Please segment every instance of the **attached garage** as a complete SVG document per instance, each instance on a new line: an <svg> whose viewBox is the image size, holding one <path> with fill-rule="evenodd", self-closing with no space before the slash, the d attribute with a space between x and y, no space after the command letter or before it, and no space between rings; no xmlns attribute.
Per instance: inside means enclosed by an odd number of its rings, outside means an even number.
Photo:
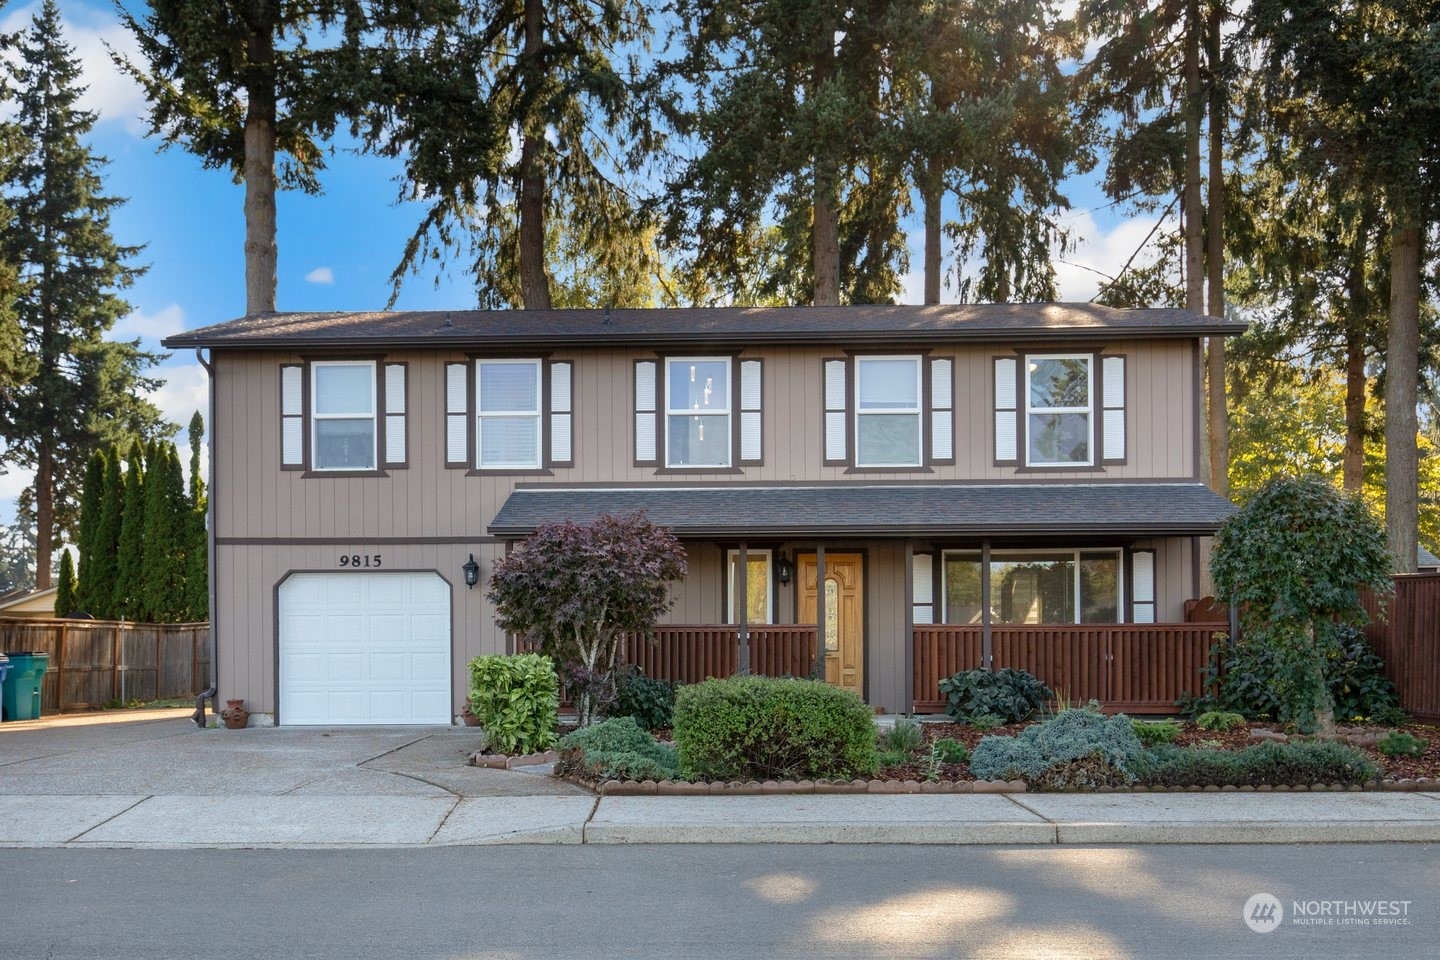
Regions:
<svg viewBox="0 0 1440 960"><path fill-rule="evenodd" d="M278 589L279 633L279 722L288 725L399 724L449 724L451 720L451 587L436 573L335 572L291 574Z"/></svg>

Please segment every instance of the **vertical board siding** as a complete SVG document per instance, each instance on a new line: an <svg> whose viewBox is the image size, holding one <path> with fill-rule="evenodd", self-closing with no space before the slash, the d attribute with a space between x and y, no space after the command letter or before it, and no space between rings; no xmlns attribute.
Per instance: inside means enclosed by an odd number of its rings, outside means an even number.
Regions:
<svg viewBox="0 0 1440 960"><path fill-rule="evenodd" d="M1362 599L1371 617L1366 633L1374 650L1384 661L1386 674L1396 686L1401 708L1419 719L1440 720L1440 573L1398 575L1393 578L1394 593L1382 606L1369 591L1362 591Z"/></svg>
<svg viewBox="0 0 1440 960"><path fill-rule="evenodd" d="M1007 667L1026 670L1050 686L1060 700L1082 704L1094 698L1109 710L1160 714L1177 713L1176 701L1185 693L1199 694L1199 678L1216 634L1226 631L1224 623L1137 625L997 625L992 628L996 669ZM980 627L973 625L917 625L914 629L915 712L943 710L946 705L938 690L939 681L961 670L980 667Z"/></svg>

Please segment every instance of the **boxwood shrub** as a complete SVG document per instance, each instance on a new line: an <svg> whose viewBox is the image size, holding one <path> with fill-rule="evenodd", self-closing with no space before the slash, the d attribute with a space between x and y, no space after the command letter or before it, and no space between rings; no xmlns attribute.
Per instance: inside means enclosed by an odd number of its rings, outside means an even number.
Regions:
<svg viewBox="0 0 1440 960"><path fill-rule="evenodd" d="M628 716L606 720L568 734L559 741L562 772L592 780L621 779L678 779L679 766L675 748L655 741L648 731L641 728L634 717Z"/></svg>
<svg viewBox="0 0 1440 960"><path fill-rule="evenodd" d="M1288 785L1323 783L1360 784L1379 776L1379 770L1362 751L1346 744L1324 741L1262 742L1237 751L1159 746L1147 751L1135 766L1138 782L1148 786L1233 786Z"/></svg>
<svg viewBox="0 0 1440 960"><path fill-rule="evenodd" d="M555 730L558 719L558 683L552 659L539 654L478 656L469 663L470 686L469 701L471 710L488 736L491 747L498 752L509 754L531 753L549 749L555 742Z"/></svg>
<svg viewBox="0 0 1440 960"><path fill-rule="evenodd" d="M677 690L673 730L683 775L696 779L725 780L805 779L850 777L872 773L876 766L876 736L872 710L856 694L819 681L745 675L683 686Z"/></svg>

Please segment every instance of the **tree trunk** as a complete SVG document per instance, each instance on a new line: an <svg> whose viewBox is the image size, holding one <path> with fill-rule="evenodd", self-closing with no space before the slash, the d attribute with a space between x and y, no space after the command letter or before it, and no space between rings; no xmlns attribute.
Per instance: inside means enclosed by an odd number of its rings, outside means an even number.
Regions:
<svg viewBox="0 0 1440 960"><path fill-rule="evenodd" d="M1344 404L1346 435L1343 453L1343 489L1351 493L1359 493L1363 487L1365 407L1367 383L1363 335L1352 328L1347 331L1346 343L1345 394Z"/></svg>
<svg viewBox="0 0 1440 960"><path fill-rule="evenodd" d="M1417 563L1418 509L1417 391L1419 336L1418 327L1422 230L1416 219L1397 216L1398 227L1392 237L1391 264L1391 286L1385 396L1386 402L1386 498L1385 503L1388 538L1396 573L1415 572Z"/></svg>
<svg viewBox="0 0 1440 960"><path fill-rule="evenodd" d="M1185 308L1198 313L1204 313L1204 280L1201 181L1200 132L1202 109L1199 49L1202 29L1198 0L1187 0L1184 52L1185 179L1183 195L1183 219L1185 258Z"/></svg>
<svg viewBox="0 0 1440 960"><path fill-rule="evenodd" d="M251 22L248 45L247 110L243 133L244 139L246 312L251 315L274 312L276 308L277 275L275 154L276 148L276 99L272 24Z"/></svg>
<svg viewBox="0 0 1440 960"><path fill-rule="evenodd" d="M825 153L827 146L822 145L817 151L813 164L812 264L813 268L813 304L817 306L838 305L840 301L838 215L838 166L835 158ZM834 28L825 23L814 37L817 45L811 96L817 96L835 74Z"/></svg>
<svg viewBox="0 0 1440 960"><path fill-rule="evenodd" d="M943 192L938 163L932 159L924 162L923 182L920 188L923 207L924 233L924 303L928 305L940 303L942 251L942 210Z"/></svg>
<svg viewBox="0 0 1440 960"><path fill-rule="evenodd" d="M1225 314L1224 269L1224 213L1225 193L1223 151L1226 122L1226 101L1222 85L1223 75L1221 37L1225 4L1219 0L1211 0L1207 42L1210 79L1209 114L1207 241L1206 263L1208 278L1207 314L1222 319ZM1210 337L1207 346L1207 412L1209 439L1209 472L1211 488L1221 496L1228 496L1228 420L1226 396L1226 344L1224 336Z"/></svg>
<svg viewBox="0 0 1440 960"><path fill-rule="evenodd" d="M38 456L35 480L36 534L36 587L43 590L53 586L52 575L52 555L54 551L54 503L53 499L54 463L51 447L47 441L41 440L38 446Z"/></svg>
<svg viewBox="0 0 1440 960"><path fill-rule="evenodd" d="M541 154L545 146L543 125L535 117L523 132L519 170L518 212L519 216L519 270L522 303L525 309L549 309L551 305L549 283L545 268L544 227L545 175ZM543 39L543 0L525 0L524 11L525 42L522 56L525 62L521 75L533 95L543 81L541 58Z"/></svg>

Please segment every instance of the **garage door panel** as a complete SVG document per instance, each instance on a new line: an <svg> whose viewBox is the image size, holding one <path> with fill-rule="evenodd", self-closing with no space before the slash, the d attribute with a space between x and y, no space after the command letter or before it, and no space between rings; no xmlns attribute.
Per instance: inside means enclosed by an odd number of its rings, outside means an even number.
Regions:
<svg viewBox="0 0 1440 960"><path fill-rule="evenodd" d="M293 574L280 588L280 722L287 724L448 724L451 718L450 588L439 575L362 572Z"/></svg>

